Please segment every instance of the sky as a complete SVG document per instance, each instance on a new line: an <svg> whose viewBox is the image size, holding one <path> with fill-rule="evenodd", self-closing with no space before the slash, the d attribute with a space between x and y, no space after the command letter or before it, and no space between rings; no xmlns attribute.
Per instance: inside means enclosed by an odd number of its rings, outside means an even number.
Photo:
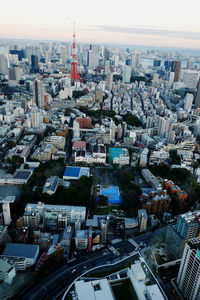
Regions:
<svg viewBox="0 0 200 300"><path fill-rule="evenodd" d="M73 22L76 21L76 33L78 41L82 42L120 44L142 46L196 49L200 49L200 0L169 0L165 1L161 0L103 0L99 1L91 0L58 0L54 1L50 0L36 0L32 1L28 0L3 0L0 7L0 38L50 40L71 41L73 32Z"/></svg>

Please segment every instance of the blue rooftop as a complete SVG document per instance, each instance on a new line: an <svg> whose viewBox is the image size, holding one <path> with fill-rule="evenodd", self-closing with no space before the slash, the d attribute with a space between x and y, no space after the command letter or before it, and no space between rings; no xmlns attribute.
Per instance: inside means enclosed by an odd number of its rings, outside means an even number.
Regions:
<svg viewBox="0 0 200 300"><path fill-rule="evenodd" d="M121 199L119 189L117 186L112 186L113 185L109 186L100 186L100 191L99 196L102 195L108 198L108 204L113 204L117 205L121 203ZM98 198L97 196L97 200L98 202Z"/></svg>
<svg viewBox="0 0 200 300"><path fill-rule="evenodd" d="M72 177L76 178L79 177L80 172L81 168L79 167L66 167L64 174L64 176L68 177Z"/></svg>
<svg viewBox="0 0 200 300"><path fill-rule="evenodd" d="M38 245L27 244L23 244L7 243L6 246L5 251L4 249L3 255L8 256L23 257L30 258L34 259L39 247Z"/></svg>

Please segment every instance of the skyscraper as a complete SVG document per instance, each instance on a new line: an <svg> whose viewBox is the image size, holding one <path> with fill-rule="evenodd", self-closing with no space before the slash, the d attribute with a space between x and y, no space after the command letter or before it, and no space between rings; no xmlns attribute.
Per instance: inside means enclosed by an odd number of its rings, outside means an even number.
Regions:
<svg viewBox="0 0 200 300"><path fill-rule="evenodd" d="M33 85L33 94L35 102L37 106L37 107L42 108L43 108L45 103L44 102L44 95L45 89L44 91L44 86L43 82L38 79L35 79L35 81Z"/></svg>
<svg viewBox="0 0 200 300"><path fill-rule="evenodd" d="M199 300L200 298L200 237L196 238L193 238L188 241L185 246L183 256L181 262L177 279L177 284L181 294L184 298L184 299L191 300Z"/></svg>
<svg viewBox="0 0 200 300"><path fill-rule="evenodd" d="M31 55L31 72L34 73L38 73L39 71L38 61L38 57L35 55Z"/></svg>
<svg viewBox="0 0 200 300"><path fill-rule="evenodd" d="M197 92L195 102L195 106L196 108L200 108L200 79L197 86Z"/></svg>
<svg viewBox="0 0 200 300"><path fill-rule="evenodd" d="M175 73L174 78L174 82L180 81L179 80L181 65L181 61L173 61L172 64L171 71Z"/></svg>
<svg viewBox="0 0 200 300"><path fill-rule="evenodd" d="M131 67L129 66L125 66L123 67L122 82L125 83L130 83L131 71Z"/></svg>

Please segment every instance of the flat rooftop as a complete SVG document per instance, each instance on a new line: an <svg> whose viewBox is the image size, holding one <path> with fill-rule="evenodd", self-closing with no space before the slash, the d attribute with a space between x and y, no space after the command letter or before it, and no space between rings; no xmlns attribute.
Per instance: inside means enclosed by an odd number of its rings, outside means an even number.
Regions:
<svg viewBox="0 0 200 300"><path fill-rule="evenodd" d="M34 258L39 248L39 246L38 245L26 244L21 244L9 243L5 245L7 246L6 247L3 253L3 256L7 256L20 257L25 258L23 257L30 258L34 259Z"/></svg>
<svg viewBox="0 0 200 300"><path fill-rule="evenodd" d="M119 189L117 186L102 186L101 184L99 191L98 196L104 196L108 198L108 204L119 204L121 203L121 199ZM97 196L97 200L98 202L98 198Z"/></svg>

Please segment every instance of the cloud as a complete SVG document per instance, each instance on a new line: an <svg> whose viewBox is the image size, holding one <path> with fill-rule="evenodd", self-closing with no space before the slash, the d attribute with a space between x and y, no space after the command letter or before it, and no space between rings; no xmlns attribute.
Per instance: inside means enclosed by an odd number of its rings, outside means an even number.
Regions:
<svg viewBox="0 0 200 300"><path fill-rule="evenodd" d="M158 36L164 38L186 39L196 40L200 40L200 32L182 31L176 30L160 29L160 28L144 26L139 28L140 27L127 27L113 26L101 25L97 25L93 27L100 31L114 33L122 33L136 35L143 35Z"/></svg>

